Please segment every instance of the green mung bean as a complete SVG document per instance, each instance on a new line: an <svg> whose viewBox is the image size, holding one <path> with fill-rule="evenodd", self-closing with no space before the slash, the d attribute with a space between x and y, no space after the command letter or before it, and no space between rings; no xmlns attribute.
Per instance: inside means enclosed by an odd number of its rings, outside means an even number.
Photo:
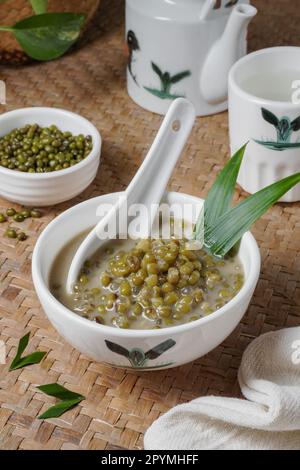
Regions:
<svg viewBox="0 0 300 470"><path fill-rule="evenodd" d="M63 132L54 125L44 128L36 124L29 124L14 130L0 138L0 166L13 170L31 173L40 173L56 171L68 168L76 164L85 159L92 149L92 136L74 135L70 132Z"/></svg>
<svg viewBox="0 0 300 470"><path fill-rule="evenodd" d="M13 239L17 238L17 234L16 230L9 228L8 228L5 233L5 234L8 238L12 238Z"/></svg>
<svg viewBox="0 0 300 470"><path fill-rule="evenodd" d="M16 210L13 208L8 208L6 211L6 215L10 217L12 217L16 214Z"/></svg>
<svg viewBox="0 0 300 470"><path fill-rule="evenodd" d="M13 220L19 223L24 221L24 217L21 213L17 213L13 216Z"/></svg>
<svg viewBox="0 0 300 470"><path fill-rule="evenodd" d="M21 232L17 234L17 237L19 241L25 241L27 239L27 235L23 232Z"/></svg>
<svg viewBox="0 0 300 470"><path fill-rule="evenodd" d="M42 214L39 210L35 209L33 209L32 211L31 209L30 216L33 218L39 218L43 215Z"/></svg>
<svg viewBox="0 0 300 470"><path fill-rule="evenodd" d="M59 295L72 310L103 325L109 325L119 328L142 329L159 329L195 321L220 309L236 295L243 286L244 278L242 268L236 258L228 258L221 262L203 249L189 250L187 241L173 238L169 240L141 240L136 242L120 240L115 240L96 254L84 265L73 295L67 298L55 291L54 295ZM57 281L62 279L51 277Z"/></svg>

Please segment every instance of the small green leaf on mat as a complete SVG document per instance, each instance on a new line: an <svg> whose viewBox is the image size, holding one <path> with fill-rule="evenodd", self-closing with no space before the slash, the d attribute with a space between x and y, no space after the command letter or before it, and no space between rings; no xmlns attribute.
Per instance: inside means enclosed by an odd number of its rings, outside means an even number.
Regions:
<svg viewBox="0 0 300 470"><path fill-rule="evenodd" d="M18 363L13 366L13 365L10 366L10 370L16 370L25 367L29 365L37 364L41 362L44 357L47 353L45 352L35 352L25 357L20 359Z"/></svg>
<svg viewBox="0 0 300 470"><path fill-rule="evenodd" d="M246 143L242 148L238 150L232 158L228 162L218 176L209 192L205 202L205 210L204 217L205 228L214 225L218 218L230 209L237 178L247 145Z"/></svg>
<svg viewBox="0 0 300 470"><path fill-rule="evenodd" d="M63 55L74 43L78 39L80 32L85 20L85 14L63 13L46 13L27 18L16 23L15 26L9 28L13 33L24 51L31 57L37 60L50 60L55 59Z"/></svg>
<svg viewBox="0 0 300 470"><path fill-rule="evenodd" d="M51 383L53 384L49 384L38 386L37 388L44 393L50 396L63 400L72 400L78 398L84 398L83 396L75 392L73 392L60 385L56 383Z"/></svg>
<svg viewBox="0 0 300 470"><path fill-rule="evenodd" d="M60 416L74 407L81 402L84 398L76 398L78 399L69 400L65 400L51 407L45 412L39 416L38 415L38 419L44 419L55 418Z"/></svg>
<svg viewBox="0 0 300 470"><path fill-rule="evenodd" d="M39 419L46 419L58 417L67 411L71 409L85 399L85 397L75 392L73 392L58 384L53 383L36 387L41 391L46 394L57 398L61 400L60 402L53 406L49 408L46 412L39 416Z"/></svg>
<svg viewBox="0 0 300 470"><path fill-rule="evenodd" d="M29 342L30 334L30 332L29 331L26 335L21 338L19 342L17 351L16 356L14 360L18 360L22 357L21 356L25 350Z"/></svg>
<svg viewBox="0 0 300 470"><path fill-rule="evenodd" d="M288 191L300 182L300 172L279 181L271 185L252 195L218 218L215 224L206 228L205 237L205 244L213 255L224 257L231 249L260 217Z"/></svg>
<svg viewBox="0 0 300 470"><path fill-rule="evenodd" d="M10 371L19 369L25 367L29 365L36 364L40 363L43 358L47 353L45 352L35 352L29 355L22 358L22 355L27 346L29 341L30 333L29 333L20 339L16 355L10 366Z"/></svg>
<svg viewBox="0 0 300 470"><path fill-rule="evenodd" d="M30 0L31 5L36 15L37 14L42 14L47 12L48 0Z"/></svg>

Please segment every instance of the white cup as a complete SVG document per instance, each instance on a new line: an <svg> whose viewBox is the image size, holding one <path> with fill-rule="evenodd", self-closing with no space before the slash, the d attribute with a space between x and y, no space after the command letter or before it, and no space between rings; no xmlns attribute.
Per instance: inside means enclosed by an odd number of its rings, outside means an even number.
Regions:
<svg viewBox="0 0 300 470"><path fill-rule="evenodd" d="M300 47L275 47L255 52L241 59L232 67L229 77L229 118L231 149L233 155L245 143L249 141L239 175L238 182L243 189L249 193L254 193L267 186L277 181L300 171ZM281 202L292 202L300 200L300 183L281 198Z"/></svg>

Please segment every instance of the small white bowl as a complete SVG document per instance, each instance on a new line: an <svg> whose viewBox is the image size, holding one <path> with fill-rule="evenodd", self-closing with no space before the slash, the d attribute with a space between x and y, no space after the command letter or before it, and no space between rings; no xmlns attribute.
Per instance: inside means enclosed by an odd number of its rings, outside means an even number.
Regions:
<svg viewBox="0 0 300 470"><path fill-rule="evenodd" d="M254 237L248 232L243 237L240 246L239 255L245 274L245 282L240 292L226 305L218 311L206 317L194 322L159 330L123 330L108 326L104 326L83 318L71 311L60 303L49 291L49 275L53 263L62 248L77 235L96 224L99 219L95 213L101 204L114 204L122 193L115 193L94 198L75 206L62 214L49 224L39 238L34 250L32 262L33 281L38 296L45 312L51 322L61 335L71 344L81 352L97 361L102 361L117 367L134 368L141 370L162 369L182 365L206 354L220 344L224 339L228 337L240 321L247 309L257 283L260 271L260 253ZM172 192L166 194L165 200L169 205L177 204L181 205L195 203L199 203L199 199L185 194Z"/></svg>
<svg viewBox="0 0 300 470"><path fill-rule="evenodd" d="M54 124L62 131L71 131L74 135L83 134L92 136L93 147L90 154L83 160L77 164L69 168L49 173L29 173L12 170L0 166L0 195L6 199L27 206L33 206L35 207L53 205L70 199L76 196L89 186L96 176L100 160L101 144L101 138L99 133L93 124L86 119L74 113L61 109L45 107L34 107L15 110L0 115L0 136L5 135L15 128L19 128L27 124L32 124L36 123L44 127Z"/></svg>

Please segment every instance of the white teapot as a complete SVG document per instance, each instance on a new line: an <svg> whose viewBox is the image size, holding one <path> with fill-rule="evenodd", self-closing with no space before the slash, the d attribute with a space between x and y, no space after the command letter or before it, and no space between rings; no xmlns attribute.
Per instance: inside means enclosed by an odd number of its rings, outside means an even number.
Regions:
<svg viewBox="0 0 300 470"><path fill-rule="evenodd" d="M246 54L247 48L246 32L248 24L257 12L256 8L250 5L249 0L126 0L126 37L128 49L128 63L127 72L128 93L136 103L148 110L161 114L166 114L172 100L184 96L193 103L199 116L214 114L227 109L228 74L231 67L237 60Z"/></svg>

